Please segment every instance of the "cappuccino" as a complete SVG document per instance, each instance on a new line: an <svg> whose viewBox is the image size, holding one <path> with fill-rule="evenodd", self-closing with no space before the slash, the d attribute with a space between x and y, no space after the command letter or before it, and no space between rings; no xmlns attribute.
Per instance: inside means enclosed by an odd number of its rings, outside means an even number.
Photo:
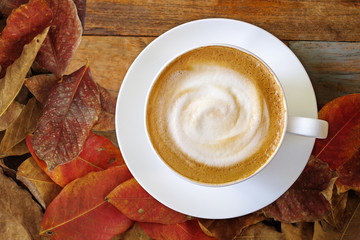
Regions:
<svg viewBox="0 0 360 240"><path fill-rule="evenodd" d="M280 143L285 130L286 108L282 91L276 79L269 69L257 58L245 52L235 48L224 46L206 46L189 51L178 57L166 66L156 79L148 97L146 116L147 131L151 142L157 153L166 164L181 175L196 182L215 185L235 182L246 178L252 175L272 158Z"/></svg>

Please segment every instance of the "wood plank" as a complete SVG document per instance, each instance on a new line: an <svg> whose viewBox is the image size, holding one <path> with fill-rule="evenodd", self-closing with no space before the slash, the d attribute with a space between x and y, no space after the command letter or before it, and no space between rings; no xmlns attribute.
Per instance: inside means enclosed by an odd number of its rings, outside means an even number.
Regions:
<svg viewBox="0 0 360 240"><path fill-rule="evenodd" d="M153 0L88 0L85 30L86 35L110 35L133 36L158 36L164 32L178 25L189 21L203 18L220 17L236 19L248 22L258 26L270 32L282 40L311 40L334 41L358 41L360 37L360 0L320 0L316 1L310 0L238 0Z"/></svg>
<svg viewBox="0 0 360 240"><path fill-rule="evenodd" d="M308 73L314 88L316 95L319 108L320 107L337 97L352 93L360 93L360 42L289 42L288 45L291 50L295 53L302 63Z"/></svg>
<svg viewBox="0 0 360 240"><path fill-rule="evenodd" d="M317 97L318 105L320 107L337 97L352 93L360 93L360 42L323 42L291 41L286 43L298 57L303 64L309 75L311 80ZM154 38L150 37L134 37L84 36L77 52L69 67L68 72L69 73L77 69L86 63L88 58L90 62L90 67L95 80L105 87L118 92L126 72L133 61L136 57Z"/></svg>

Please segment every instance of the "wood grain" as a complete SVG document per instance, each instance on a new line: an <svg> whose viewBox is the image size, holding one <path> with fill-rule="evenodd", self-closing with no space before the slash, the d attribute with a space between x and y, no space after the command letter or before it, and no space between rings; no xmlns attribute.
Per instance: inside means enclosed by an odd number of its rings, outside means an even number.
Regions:
<svg viewBox="0 0 360 240"><path fill-rule="evenodd" d="M270 32L282 40L310 40L333 41L358 41L360 37L360 0L269 0L265 1L260 0L160 0L87 0L87 14L84 34L91 35L150 36L158 36L164 32L180 24L197 19L217 17L231 18L248 22L258 26Z"/></svg>
<svg viewBox="0 0 360 240"><path fill-rule="evenodd" d="M347 94L360 92L360 42L318 42L296 41L285 42L297 56L303 64L309 75L317 97L318 105L320 107L335 98ZM135 58L154 38L152 37L134 37L84 36L77 52L68 69L69 73L77 69L86 63L88 58L90 62L90 67L95 80L104 87L115 91L119 90L123 79L128 69Z"/></svg>

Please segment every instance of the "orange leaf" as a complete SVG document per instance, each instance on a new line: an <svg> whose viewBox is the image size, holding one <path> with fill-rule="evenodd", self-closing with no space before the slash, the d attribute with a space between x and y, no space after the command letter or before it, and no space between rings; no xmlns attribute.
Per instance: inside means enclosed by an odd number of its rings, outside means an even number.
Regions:
<svg viewBox="0 0 360 240"><path fill-rule="evenodd" d="M328 163L331 169L336 169L350 159L355 153L360 146L360 94L350 94L336 99L325 105L319 112L319 118L328 121L329 125L329 133L327 138L322 140L317 139L312 154L318 158Z"/></svg>
<svg viewBox="0 0 360 240"><path fill-rule="evenodd" d="M108 168L112 166L119 166L124 164L123 158L119 149L112 144L111 141L104 137L91 133L85 142L83 149L79 156L70 162L62 165L57 166L53 171L49 171L45 162L37 157L33 150L31 142L32 136L27 136L26 141L30 152L35 160L38 164L47 174L54 182L63 187L73 180L83 176L90 172L95 171L100 171Z"/></svg>
<svg viewBox="0 0 360 240"><path fill-rule="evenodd" d="M187 221L188 217L165 206L159 202L155 199L142 188L134 178L133 178L121 184L117 187L106 197L107 201L114 205L116 207L129 218L136 221L169 224L179 223Z"/></svg>
<svg viewBox="0 0 360 240"><path fill-rule="evenodd" d="M152 238L158 240L175 240L173 239L182 240L214 240L217 238L210 237L205 234L201 229L196 219L182 223L168 225L156 223L145 223L139 222L139 224L148 235Z"/></svg>
<svg viewBox="0 0 360 240"><path fill-rule="evenodd" d="M338 173L339 177L339 178L335 183L337 187L339 192L345 192L351 189L360 192L360 146L358 149L352 157L352 158L338 168L337 168L336 172Z"/></svg>
<svg viewBox="0 0 360 240"><path fill-rule="evenodd" d="M130 220L113 206L109 203L105 201L105 196L110 192L118 185L132 176L125 165L119 167L113 167L103 171L97 172L93 172L68 184L52 202L48 207L44 215L41 225L41 230L40 234L51 236L51 240L62 239L72 240L93 239L101 240L104 239L109 239L127 230L132 225L132 221Z"/></svg>

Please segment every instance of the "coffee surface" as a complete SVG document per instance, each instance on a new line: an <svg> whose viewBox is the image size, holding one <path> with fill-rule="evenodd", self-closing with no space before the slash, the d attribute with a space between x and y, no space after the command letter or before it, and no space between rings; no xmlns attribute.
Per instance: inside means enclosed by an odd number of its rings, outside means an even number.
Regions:
<svg viewBox="0 0 360 240"><path fill-rule="evenodd" d="M281 90L271 72L256 58L244 52L233 48L221 46L209 46L193 50L182 55L173 61L164 69L155 82L148 99L146 122L150 139L156 151L165 162L177 172L186 177L199 182L219 184L236 181L247 177L263 166L276 150L284 130L285 107Z"/></svg>

